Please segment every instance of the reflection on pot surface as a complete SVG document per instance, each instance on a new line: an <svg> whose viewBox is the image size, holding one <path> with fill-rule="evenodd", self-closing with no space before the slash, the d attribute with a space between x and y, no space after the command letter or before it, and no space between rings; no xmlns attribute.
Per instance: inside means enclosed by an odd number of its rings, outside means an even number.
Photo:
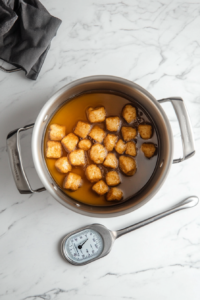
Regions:
<svg viewBox="0 0 200 300"><path fill-rule="evenodd" d="M65 86L53 95L42 108L35 123L12 131L7 138L7 147L12 173L19 192L23 194L28 193L41 192L46 189L55 199L66 207L78 213L94 217L111 217L123 215L137 209L149 201L158 191L166 179L172 163L178 163L193 156L195 152L191 124L183 100L179 97L162 99L157 101L148 91L134 83L125 79L112 76L106 76L102 75L83 78L70 83ZM20 147L20 133L33 127L32 144L32 154L35 169L44 187L33 190L24 170ZM183 155L173 160L173 133L168 119L162 107L162 102L170 102L174 109L180 126L183 148ZM94 123L96 109L100 105L102 116L105 108L107 120L100 120L100 123ZM69 156L65 169L72 169L66 174L59 173L63 166L63 154ZM87 165L93 163L95 170L100 169L101 181L98 175L95 179L91 174L92 167L88 170ZM53 146L58 147L55 157L62 159L55 164L55 159L51 159ZM77 148L76 153L67 142L73 137ZM96 157L99 150L105 148L107 157ZM118 141L112 150L111 143L115 139L107 134L117 135ZM81 127L86 122L85 128L89 130L85 137ZM77 149L80 156L79 166L77 166ZM136 106L137 120L130 120L135 113ZM54 129L59 125L59 134ZM112 131L117 129L120 122L120 131ZM47 133L52 140L47 141ZM73 184L68 180L70 174ZM48 131L52 124L50 136ZM103 196L97 194L104 193L108 193ZM64 179L65 190L62 188ZM76 177L76 184L73 183ZM58 135L60 140L56 140ZM49 156L46 160L45 155ZM63 116L58 118L59 114Z"/></svg>

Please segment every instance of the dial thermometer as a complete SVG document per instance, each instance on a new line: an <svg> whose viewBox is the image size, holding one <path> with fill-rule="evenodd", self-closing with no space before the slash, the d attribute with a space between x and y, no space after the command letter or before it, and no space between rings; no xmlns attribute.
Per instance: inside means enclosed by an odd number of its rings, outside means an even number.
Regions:
<svg viewBox="0 0 200 300"><path fill-rule="evenodd" d="M87 226L81 228L70 233L66 235L62 241L61 246L61 251L64 258L69 262L74 265L81 266L89 263L103 257L109 253L112 247L115 240L121 236L155 221L178 211L184 209L193 207L198 204L198 197L193 196L184 200L175 206L171 209L149 218L133 225L117 231L112 231L108 229L104 226L100 224L94 224Z"/></svg>

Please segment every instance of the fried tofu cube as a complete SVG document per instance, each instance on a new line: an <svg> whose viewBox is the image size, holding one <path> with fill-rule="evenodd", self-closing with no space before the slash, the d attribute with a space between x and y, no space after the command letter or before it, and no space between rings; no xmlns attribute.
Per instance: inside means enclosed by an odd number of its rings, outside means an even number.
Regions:
<svg viewBox="0 0 200 300"><path fill-rule="evenodd" d="M94 108L90 107L91 108L88 108L87 112L88 118L91 123L97 123L102 122L104 121L106 116L106 112L104 107L98 107Z"/></svg>
<svg viewBox="0 0 200 300"><path fill-rule="evenodd" d="M78 190L78 189L82 184L82 179L80 175L70 172L64 179L63 184L63 188L65 189L69 189L74 191Z"/></svg>
<svg viewBox="0 0 200 300"><path fill-rule="evenodd" d="M62 155L62 147L60 142L51 141L47 141L46 152L46 157L49 158L60 158Z"/></svg>
<svg viewBox="0 0 200 300"><path fill-rule="evenodd" d="M65 126L61 126L57 124L51 124L49 128L49 139L53 141L61 141L65 135L66 128Z"/></svg>
<svg viewBox="0 0 200 300"><path fill-rule="evenodd" d="M82 138L86 138L91 129L91 125L85 122L79 121L78 122L74 131L75 134Z"/></svg>
<svg viewBox="0 0 200 300"><path fill-rule="evenodd" d="M116 169L118 166L118 160L115 154L113 153L108 153L108 154L103 164L105 167Z"/></svg>
<svg viewBox="0 0 200 300"><path fill-rule="evenodd" d="M120 177L118 173L119 172L113 171L111 171L107 173L105 179L106 177L106 182L108 186L114 186L118 185L121 181Z"/></svg>
<svg viewBox="0 0 200 300"><path fill-rule="evenodd" d="M119 139L115 147L116 152L120 154L123 154L126 149L127 145L121 138L120 141Z"/></svg>
<svg viewBox="0 0 200 300"><path fill-rule="evenodd" d="M86 151L90 149L92 145L91 141L88 139L84 139L80 141L78 145L79 148Z"/></svg>
<svg viewBox="0 0 200 300"><path fill-rule="evenodd" d="M100 180L101 178L102 180L102 174L100 168L94 164L90 164L92 165L87 166L86 171L86 175L87 179L91 182L96 182Z"/></svg>
<svg viewBox="0 0 200 300"><path fill-rule="evenodd" d="M156 148L154 144L148 143L144 143L143 145L142 143L141 149L143 152L145 156L145 157L150 158L153 156L154 156L155 152L156 152Z"/></svg>
<svg viewBox="0 0 200 300"><path fill-rule="evenodd" d="M112 132L117 131L118 131L121 123L120 118L116 116L117 117L110 117L106 118L106 126L107 130Z"/></svg>
<svg viewBox="0 0 200 300"><path fill-rule="evenodd" d="M127 145L126 149L125 154L133 156L136 156L137 155L136 144L132 141L131 141L127 143Z"/></svg>
<svg viewBox="0 0 200 300"><path fill-rule="evenodd" d="M100 143L103 141L106 135L106 133L103 129L98 126L94 126L89 134L90 137L94 140Z"/></svg>
<svg viewBox="0 0 200 300"><path fill-rule="evenodd" d="M131 176L135 174L137 168L136 167L136 163L134 159L130 157L124 156L120 156L119 159L119 166L122 172L127 175L130 176Z"/></svg>
<svg viewBox="0 0 200 300"><path fill-rule="evenodd" d="M70 133L62 139L61 143L63 147L65 150L65 151L69 152L73 151L76 147L77 143L78 143L79 139L75 134L71 133Z"/></svg>
<svg viewBox="0 0 200 300"><path fill-rule="evenodd" d="M96 192L97 194L102 195L103 195L108 192L109 189L105 182L102 180L99 181L93 185L92 190Z"/></svg>
<svg viewBox="0 0 200 300"><path fill-rule="evenodd" d="M79 150L76 150L70 153L69 156L70 163L74 166L81 166L85 165L86 162L85 151L81 149L77 149Z"/></svg>
<svg viewBox="0 0 200 300"><path fill-rule="evenodd" d="M120 201L122 199L123 195L122 189L121 191L119 188L113 187L113 189L112 187L106 196L107 201L111 201L115 200Z"/></svg>
<svg viewBox="0 0 200 300"><path fill-rule="evenodd" d="M90 157L93 162L97 164L102 164L105 159L107 155L107 151L105 147L103 145L99 144L94 144L91 148L90 153Z"/></svg>
<svg viewBox="0 0 200 300"><path fill-rule="evenodd" d="M135 128L129 127L122 127L121 132L122 132L122 136L124 140L125 141L127 142L135 138L137 134L137 132Z"/></svg>
<svg viewBox="0 0 200 300"><path fill-rule="evenodd" d="M72 167L67 157L62 157L58 159L55 163L55 168L56 168L58 172L63 173L67 173L71 171L72 169Z"/></svg>
<svg viewBox="0 0 200 300"><path fill-rule="evenodd" d="M113 150L118 139L118 136L117 136L113 134L107 134L107 135L104 140L104 144L106 148L108 151L112 151Z"/></svg>
<svg viewBox="0 0 200 300"><path fill-rule="evenodd" d="M124 119L125 119L127 123L130 123L134 121L135 119L136 121L137 115L136 108L129 104L127 105L123 108L122 115Z"/></svg>
<svg viewBox="0 0 200 300"><path fill-rule="evenodd" d="M138 131L142 139L150 139L152 135L152 126L148 124L140 124L138 127Z"/></svg>

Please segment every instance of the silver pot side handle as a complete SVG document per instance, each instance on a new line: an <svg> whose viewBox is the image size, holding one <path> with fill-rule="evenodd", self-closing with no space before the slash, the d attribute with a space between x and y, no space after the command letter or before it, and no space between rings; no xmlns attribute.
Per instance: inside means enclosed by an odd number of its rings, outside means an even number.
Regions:
<svg viewBox="0 0 200 300"><path fill-rule="evenodd" d="M171 102L172 105L174 109L178 120L181 133L182 144L183 148L183 157L178 159L174 159L172 163L178 163L183 161L191 157L195 154L195 149L194 140L191 123L184 103L183 99L179 97L169 97L171 98L167 98L158 100L159 103L170 102Z"/></svg>
<svg viewBox="0 0 200 300"><path fill-rule="evenodd" d="M30 124L22 128L17 129L9 133L7 137L7 150L9 158L10 165L14 180L17 188L21 194L29 194L41 192L46 190L45 188L41 188L37 189L36 190L32 189L24 169L22 160L20 142L20 132L26 131L27 130L33 128L34 124Z"/></svg>

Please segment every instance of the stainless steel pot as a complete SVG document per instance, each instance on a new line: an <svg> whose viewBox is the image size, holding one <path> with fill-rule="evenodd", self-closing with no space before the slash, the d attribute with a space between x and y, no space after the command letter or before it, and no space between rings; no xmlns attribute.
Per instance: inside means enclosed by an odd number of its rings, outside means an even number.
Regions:
<svg viewBox="0 0 200 300"><path fill-rule="evenodd" d="M7 147L12 173L17 187L20 193L24 194L41 192L46 189L55 199L68 208L78 213L94 217L110 217L119 216L130 212L138 208L143 205L153 197L159 190L166 178L172 163L178 163L194 155L195 151L194 146L194 141L191 126L183 100L179 97L175 97L163 99L157 101L150 93L138 85L130 81L120 78L112 76L92 76L77 80L68 84L62 88L51 97L43 107L38 116L35 123L13 131L7 136ZM104 207L92 206L81 203L67 196L59 187L55 182L49 173L45 162L44 155L43 142L46 128L48 123L57 110L65 103L77 95L87 92L99 90L107 91L122 95L139 103L151 116L156 126L159 139L159 150L158 159L155 172L149 181L138 195L127 201L117 205ZM33 127L32 144L32 153L35 169L45 188L40 188L36 190L32 189L23 167L20 149L20 140L19 138L20 132L27 130ZM160 104L169 101L173 106L180 126L183 149L183 157L178 159L173 160L173 137L171 127L167 117Z"/></svg>

